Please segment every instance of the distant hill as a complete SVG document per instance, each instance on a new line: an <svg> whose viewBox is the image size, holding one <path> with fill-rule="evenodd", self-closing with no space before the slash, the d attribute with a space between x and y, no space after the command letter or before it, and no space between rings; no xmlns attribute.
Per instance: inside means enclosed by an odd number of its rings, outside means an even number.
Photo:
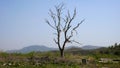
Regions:
<svg viewBox="0 0 120 68"><path fill-rule="evenodd" d="M81 49L88 50L97 49L102 48L100 46L96 46L90 45L86 45L80 48L83 48Z"/></svg>
<svg viewBox="0 0 120 68"><path fill-rule="evenodd" d="M6 52L11 53L15 52L18 53L28 53L33 51L37 52L40 51L41 52L45 51L58 50L55 48L50 48L43 45L34 45L26 47L25 47L19 50L9 50Z"/></svg>
<svg viewBox="0 0 120 68"><path fill-rule="evenodd" d="M49 51L58 50L58 48L53 48L47 47L43 45L30 45L32 46L25 47L19 50L9 50L5 52L12 53L16 53L14 52L19 53L28 53L33 51L38 52L42 52ZM84 50L88 50L97 49L101 47L89 45L85 45L87 46L79 47L71 46L66 48L66 50L71 51L78 51L81 50L79 51Z"/></svg>
<svg viewBox="0 0 120 68"><path fill-rule="evenodd" d="M75 46L71 46L69 47L68 47L64 50L67 51L71 51L69 52L73 51L77 51L82 50L82 48Z"/></svg>
<svg viewBox="0 0 120 68"><path fill-rule="evenodd" d="M77 49L88 50L92 50L101 48L103 47L91 45L85 45L81 47L76 46L72 46L65 48L70 50L71 49L75 49L79 50Z"/></svg>

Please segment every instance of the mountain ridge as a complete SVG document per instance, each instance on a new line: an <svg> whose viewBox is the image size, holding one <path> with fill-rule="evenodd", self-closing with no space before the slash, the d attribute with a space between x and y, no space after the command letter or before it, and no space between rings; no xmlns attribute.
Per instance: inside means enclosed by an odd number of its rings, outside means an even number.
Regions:
<svg viewBox="0 0 120 68"><path fill-rule="evenodd" d="M8 50L5 52L12 53L28 53L33 51L38 52L43 52L47 51L58 50L58 48L54 48L48 47L44 45L30 45L32 46L28 46L18 50ZM73 48L81 49L86 50L90 50L94 49L101 48L101 47L90 45L86 45L81 47L74 46L66 47L66 49L70 49L69 50Z"/></svg>
<svg viewBox="0 0 120 68"><path fill-rule="evenodd" d="M47 51L56 50L56 48L51 48L44 45L31 45L29 46L28 46L18 50L8 50L5 52L11 53L15 53L13 52L18 53L28 53L33 51L38 52L40 51L41 52Z"/></svg>
<svg viewBox="0 0 120 68"><path fill-rule="evenodd" d="M80 47L85 50L89 50L101 48L100 46L89 45L85 45L85 46Z"/></svg>

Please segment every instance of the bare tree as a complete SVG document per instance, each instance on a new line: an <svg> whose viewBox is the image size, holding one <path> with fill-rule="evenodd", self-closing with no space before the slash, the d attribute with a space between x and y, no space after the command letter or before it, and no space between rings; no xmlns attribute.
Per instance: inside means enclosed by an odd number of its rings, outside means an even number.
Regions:
<svg viewBox="0 0 120 68"><path fill-rule="evenodd" d="M69 9L65 16L63 13L64 4L63 6L63 4L61 5L55 6L55 10L56 12L51 11L53 10L49 10L50 17L51 17L53 21L51 22L47 20L46 19L46 23L56 31L55 35L56 33L56 39L54 39L54 42L58 45L60 52L60 56L63 57L64 57L64 50L67 43L71 43L74 42L79 44L79 42L74 41L76 40L71 40L71 38L72 38L74 34L72 33L76 32L77 33L76 29L80 26L81 22L82 24L84 20L83 20L76 25L77 26L72 27L72 24L71 24L75 18L76 14L76 9L74 9L74 12L72 16L71 15L69 11Z"/></svg>

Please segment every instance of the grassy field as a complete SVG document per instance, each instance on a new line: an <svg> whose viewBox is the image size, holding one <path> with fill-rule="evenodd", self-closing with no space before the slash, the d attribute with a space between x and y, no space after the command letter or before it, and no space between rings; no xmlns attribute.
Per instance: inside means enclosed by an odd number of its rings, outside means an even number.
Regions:
<svg viewBox="0 0 120 68"><path fill-rule="evenodd" d="M115 55L109 55L96 53L92 54L89 54L83 55L79 53L74 54L74 53L65 52L65 56L64 58L60 58L59 51L55 51L53 52L31 52L26 54L16 53L10 53L0 52L0 68L120 68L120 57ZM105 60L101 60L101 58L103 59Z"/></svg>

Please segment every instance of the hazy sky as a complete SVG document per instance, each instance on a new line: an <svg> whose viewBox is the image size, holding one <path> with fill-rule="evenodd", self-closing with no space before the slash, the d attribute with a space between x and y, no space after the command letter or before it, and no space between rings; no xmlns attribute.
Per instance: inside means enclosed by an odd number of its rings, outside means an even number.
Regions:
<svg viewBox="0 0 120 68"><path fill-rule="evenodd" d="M0 50L19 49L27 46L34 45L45 45L51 47L57 47L53 40L53 39L55 36L53 35L54 31L54 30L45 23L45 18L50 19L49 15L48 14L49 9L54 9L54 6L64 2L66 10L68 10L68 9L72 12L75 7L77 10L77 15L74 23L80 22L83 19L85 19L84 23L78 28L78 33L80 33L73 38L75 39L83 44L81 46L90 44L88 45L104 46L108 46L114 44L115 42L120 43L120 0L0 0ZM76 44L70 44L73 45L78 45Z"/></svg>

